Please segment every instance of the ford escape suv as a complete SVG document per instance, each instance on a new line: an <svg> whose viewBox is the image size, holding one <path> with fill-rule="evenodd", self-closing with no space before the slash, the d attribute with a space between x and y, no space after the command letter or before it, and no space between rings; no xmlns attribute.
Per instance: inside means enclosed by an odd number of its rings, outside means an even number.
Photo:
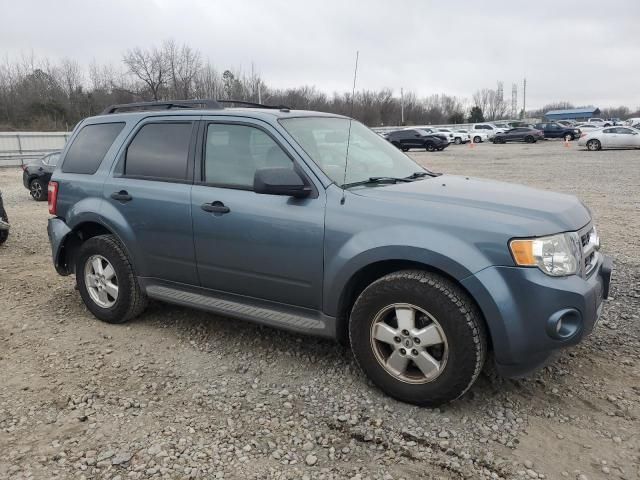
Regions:
<svg viewBox="0 0 640 480"><path fill-rule="evenodd" d="M592 331L608 293L613 262L599 251L599 240L589 210L575 197L499 182L430 172L359 122L338 115L281 108L225 108L214 100L133 104L110 107L101 115L85 119L75 128L49 184L49 234L55 268L62 275L75 274L79 292L88 309L100 320L119 324L140 315L150 298L307 334L335 338L349 343L361 368L383 391L403 401L432 406L458 398L474 383L490 350L501 374L519 377L543 364L555 350L577 343Z"/></svg>

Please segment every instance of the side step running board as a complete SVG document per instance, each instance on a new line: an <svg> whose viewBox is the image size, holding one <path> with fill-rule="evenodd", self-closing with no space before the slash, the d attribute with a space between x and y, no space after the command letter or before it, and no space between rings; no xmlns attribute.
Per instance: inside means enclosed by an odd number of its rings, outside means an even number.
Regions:
<svg viewBox="0 0 640 480"><path fill-rule="evenodd" d="M140 282L150 298L184 306L208 311L222 315L301 333L325 337L335 338L335 319L313 310L285 306L279 304L206 290L196 291L163 284L157 284L153 280L140 278Z"/></svg>

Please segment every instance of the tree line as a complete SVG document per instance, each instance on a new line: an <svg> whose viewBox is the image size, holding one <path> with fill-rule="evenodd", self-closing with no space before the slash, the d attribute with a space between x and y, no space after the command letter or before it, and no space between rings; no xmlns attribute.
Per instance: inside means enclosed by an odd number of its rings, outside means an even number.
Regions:
<svg viewBox="0 0 640 480"><path fill-rule="evenodd" d="M24 55L18 59L6 58L0 65L0 130L69 130L82 118L100 113L107 105L137 101L199 98L230 99L286 106L291 108L316 110L352 116L370 126L460 123L513 118L510 101L504 99L502 83L498 82L495 89L485 88L477 90L470 100L444 94L436 94L421 98L411 91L400 96L390 88L378 90L359 90L355 94L338 92L327 94L312 86L282 89L268 85L253 67L247 72L230 69L219 69L199 51L188 45L169 40L149 48L135 47L123 53L121 65L100 64L94 61L89 66L81 66L77 61L67 58L54 62L31 55ZM623 117L632 113L628 107L619 107L612 116ZM526 116L540 112L527 112ZM603 109L603 116L610 112Z"/></svg>

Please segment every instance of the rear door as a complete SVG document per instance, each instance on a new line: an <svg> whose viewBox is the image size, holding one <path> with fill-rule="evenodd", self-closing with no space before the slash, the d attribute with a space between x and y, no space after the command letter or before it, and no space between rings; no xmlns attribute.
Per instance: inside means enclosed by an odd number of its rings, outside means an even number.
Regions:
<svg viewBox="0 0 640 480"><path fill-rule="evenodd" d="M149 117L138 124L134 129L120 152L113 172L104 185L103 194L106 204L103 208L103 218L120 234L135 258L138 275L198 286L198 281L192 232L191 207L191 193L193 173L193 164L198 117L177 116L173 117Z"/></svg>
<svg viewBox="0 0 640 480"><path fill-rule="evenodd" d="M616 134L617 146L626 148L633 147L640 147L640 135L633 130L625 127L617 127L616 129L617 133Z"/></svg>

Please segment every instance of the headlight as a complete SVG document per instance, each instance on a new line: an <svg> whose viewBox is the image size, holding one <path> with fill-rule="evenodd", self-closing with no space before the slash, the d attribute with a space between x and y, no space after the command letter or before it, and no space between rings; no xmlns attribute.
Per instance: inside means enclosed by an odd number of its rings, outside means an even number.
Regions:
<svg viewBox="0 0 640 480"><path fill-rule="evenodd" d="M577 233L571 232L531 239L514 239L508 245L517 266L536 266L545 273L552 276L565 276L577 273L581 256L580 239Z"/></svg>

